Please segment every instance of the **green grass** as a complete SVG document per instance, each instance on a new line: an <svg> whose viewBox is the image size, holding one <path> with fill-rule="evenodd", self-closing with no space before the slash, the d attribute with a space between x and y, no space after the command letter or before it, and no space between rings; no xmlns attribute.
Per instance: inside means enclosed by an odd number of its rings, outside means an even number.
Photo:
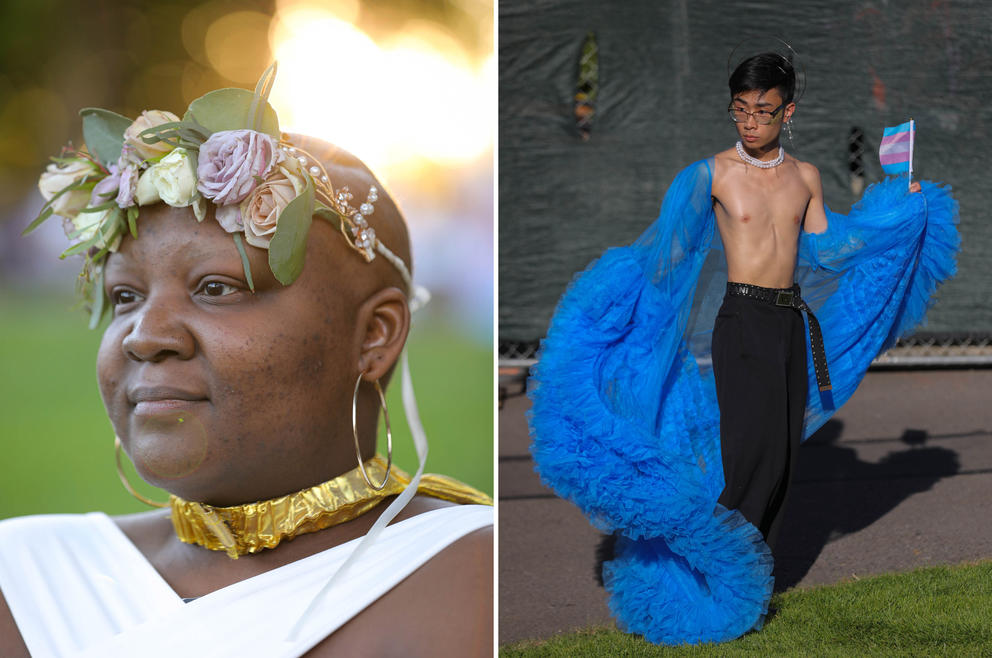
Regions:
<svg viewBox="0 0 992 658"><path fill-rule="evenodd" d="M113 434L97 389L94 360L102 332L87 330L85 313L72 309L72 299L56 299L40 294L29 297L0 293L0 504L0 518L41 513L101 511L116 514L149 509L126 493L117 478L113 457ZM418 327L416 321L409 343L409 359L422 421L431 444L426 471L450 475L493 494L493 361L491 347L480 345L435 322ZM403 414L398 369L387 395L394 436L394 460L410 473L416 469L416 457ZM139 490L155 499L164 500L167 495L143 484L131 469L130 478Z"/></svg>
<svg viewBox="0 0 992 658"><path fill-rule="evenodd" d="M545 642L527 642L500 647L500 657L666 656L992 656L992 561L968 565L926 568L907 573L889 574L828 587L788 591L773 597L772 606L778 609L762 630L727 643L677 647L660 647L612 628L594 628L559 636Z"/></svg>

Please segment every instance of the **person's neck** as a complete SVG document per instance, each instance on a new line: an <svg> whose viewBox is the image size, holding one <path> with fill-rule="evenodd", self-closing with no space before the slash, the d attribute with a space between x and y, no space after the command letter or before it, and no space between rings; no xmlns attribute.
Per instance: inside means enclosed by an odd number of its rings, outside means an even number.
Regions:
<svg viewBox="0 0 992 658"><path fill-rule="evenodd" d="M282 541L353 520L371 510L386 498L401 493L411 478L378 454L361 466L313 487L276 498L249 504L217 507L172 496L170 500L171 516L176 534L182 542L199 544L213 550L223 550L232 558L274 548ZM370 482L382 483L381 487Z"/></svg>
<svg viewBox="0 0 992 658"><path fill-rule="evenodd" d="M750 147L742 139L741 142L744 152L753 157L765 161L774 159L778 156L781 145L780 140L776 138L773 142L758 148Z"/></svg>

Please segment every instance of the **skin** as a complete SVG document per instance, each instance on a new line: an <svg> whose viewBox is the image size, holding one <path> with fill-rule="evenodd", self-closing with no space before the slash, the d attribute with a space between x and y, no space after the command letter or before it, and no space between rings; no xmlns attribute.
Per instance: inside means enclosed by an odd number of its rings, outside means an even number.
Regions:
<svg viewBox="0 0 992 658"><path fill-rule="evenodd" d="M792 286L800 231L823 232L827 226L819 174L814 166L787 155L785 161L777 167L762 169L749 165L741 160L734 147L716 155L712 193L717 225L726 250L728 280L774 288L783 288ZM746 153L761 160L771 160L778 156L780 134L784 121L790 120L795 108L795 103L784 104L779 89L765 91L753 90L732 97L733 106L752 112L760 110L771 111L783 104L769 125L761 125L750 115L745 122L735 124Z"/></svg>
<svg viewBox="0 0 992 658"><path fill-rule="evenodd" d="M729 281L752 284L769 288L787 288L793 285L798 252L800 232L823 233L827 228L820 175L815 166L787 155L781 165L764 169L745 163L738 154L735 147L715 155L712 191L714 212L725 250ZM779 89L746 91L731 97L732 106L751 112L761 111L776 112L770 124L761 125L751 116L735 125L746 153L765 162L778 156L782 124L790 120L796 108L795 103L785 103ZM919 192L920 185L914 182L911 192Z"/></svg>
<svg viewBox="0 0 992 658"><path fill-rule="evenodd" d="M823 233L827 228L820 175L816 167L787 154L782 165L762 170L742 161L734 147L715 155L712 194L716 220L725 249L729 280L772 288L785 288L793 285L800 232ZM780 145L780 134L784 123L790 120L796 108L795 102L785 103L779 89L746 91L731 97L732 105L750 112L778 110L770 124L760 125L752 116L735 125L746 152L753 157L767 161L777 157ZM920 191L919 183L913 183L912 192Z"/></svg>
<svg viewBox="0 0 992 658"><path fill-rule="evenodd" d="M359 432L365 457L374 454L378 399L371 382L386 383L405 342L410 320L402 283L392 267L379 257L370 265L348 247L335 227L316 218L310 230L304 272L286 288L270 274L265 250L247 246L256 290L250 293L233 240L211 217L198 224L190 209L157 205L141 208L139 239L126 238L106 263L106 286L114 311L99 351L97 372L101 393L115 432L143 478L183 498L224 506L267 499L307 488L355 468L356 459L350 421L353 389L360 372L364 373L359 402ZM311 651L308 655L489 655L492 649L492 528L477 531L452 544ZM277 548L231 561L225 554L178 541L166 510L115 518L116 523L181 597L197 597L364 535L386 504L357 519L280 544ZM357 200L374 180L358 161L321 143L309 143L306 149L323 160L334 182L348 182ZM384 242L409 263L409 250L401 217L382 191L372 220ZM0 594L0 656L28 655ZM399 516L401 520L451 503L417 496Z"/></svg>

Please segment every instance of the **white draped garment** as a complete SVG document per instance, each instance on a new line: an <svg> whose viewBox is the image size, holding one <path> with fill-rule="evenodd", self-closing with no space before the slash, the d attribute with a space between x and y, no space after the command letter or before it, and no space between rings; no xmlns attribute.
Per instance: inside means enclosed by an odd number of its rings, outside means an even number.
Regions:
<svg viewBox="0 0 992 658"><path fill-rule="evenodd" d="M355 547L360 538L212 592L189 603L184 602L108 516L99 512L82 515L44 515L15 518L0 522L0 587L32 657L173 657L188 654L190 646L211 657L259 655L274 657L299 657L399 583L436 554L465 534L493 524L493 507L480 505L462 505L434 510L388 526L334 588L307 617L293 641L286 637L313 598Z"/></svg>

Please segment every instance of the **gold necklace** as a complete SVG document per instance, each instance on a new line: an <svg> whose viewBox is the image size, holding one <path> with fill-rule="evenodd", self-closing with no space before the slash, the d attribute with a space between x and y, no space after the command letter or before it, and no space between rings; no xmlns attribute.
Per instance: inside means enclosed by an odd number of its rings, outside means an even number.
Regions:
<svg viewBox="0 0 992 658"><path fill-rule="evenodd" d="M299 535L317 531L352 520L369 511L385 498L400 493L410 483L410 477L393 464L388 481L383 489L376 491L368 485L360 470L356 468L328 481L298 492L270 500L228 507L217 507L170 496L171 517L176 534L182 542L198 544L212 550L223 550L233 559L268 548L275 548L282 540L290 540ZM449 477L424 474L417 492L458 503L492 504L491 497ZM380 454L365 462L365 468L372 480L381 480L386 476L386 461Z"/></svg>

